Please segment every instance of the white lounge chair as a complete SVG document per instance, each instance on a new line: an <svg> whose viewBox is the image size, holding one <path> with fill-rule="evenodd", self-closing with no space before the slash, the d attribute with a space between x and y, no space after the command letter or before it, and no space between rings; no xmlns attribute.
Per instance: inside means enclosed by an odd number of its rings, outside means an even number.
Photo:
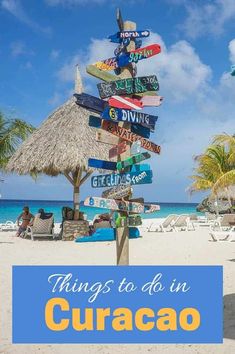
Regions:
<svg viewBox="0 0 235 354"><path fill-rule="evenodd" d="M235 214L224 214L222 218L215 220L210 226L210 230L211 232L218 231L220 232L225 231L231 230L235 224Z"/></svg>
<svg viewBox="0 0 235 354"><path fill-rule="evenodd" d="M28 227L28 229L26 233L26 237L29 236L30 236L33 241L35 238L36 237L41 238L45 238L50 237L55 238L54 229L54 220L53 213L51 217L46 219L42 219L40 218L40 214L36 214L33 222L33 226Z"/></svg>
<svg viewBox="0 0 235 354"><path fill-rule="evenodd" d="M228 241L232 242L235 241L235 226L230 229L231 230L223 231L210 231L210 235L213 241ZM224 238L221 238L222 237Z"/></svg>
<svg viewBox="0 0 235 354"><path fill-rule="evenodd" d="M152 222L150 226L148 227L147 231L150 232L164 232L171 231L173 230L173 226L172 226L174 222L175 222L178 217L178 215L176 214L171 214L167 216L164 221L159 224Z"/></svg>
<svg viewBox="0 0 235 354"><path fill-rule="evenodd" d="M7 221L4 223L0 224L0 231L16 231L17 229L17 224L11 221Z"/></svg>
<svg viewBox="0 0 235 354"><path fill-rule="evenodd" d="M188 214L183 214L179 216L174 223L173 226L174 231L186 231L195 230L194 226L192 222L190 222L190 218Z"/></svg>

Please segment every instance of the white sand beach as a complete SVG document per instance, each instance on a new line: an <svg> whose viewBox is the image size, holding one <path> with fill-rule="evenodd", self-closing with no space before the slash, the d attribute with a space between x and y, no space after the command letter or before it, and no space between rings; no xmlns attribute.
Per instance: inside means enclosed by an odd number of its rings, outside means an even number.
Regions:
<svg viewBox="0 0 235 354"><path fill-rule="evenodd" d="M142 232L142 238L130 240L130 265L224 265L224 304L225 308L224 343L216 345L139 345L29 345L11 345L12 322L11 317L11 269L12 265L114 265L116 256L115 251L115 242L83 243L56 241L33 241L14 237L14 232L0 232L0 248L1 252L0 265L1 286L0 295L1 300L0 321L0 353L5 354L11 353L24 354L28 353L55 354L70 354L79 353L86 354L100 353L104 354L119 353L138 353L191 354L231 354L235 352L235 242L211 242L208 228L200 228L195 231L170 232L166 233L154 232Z"/></svg>

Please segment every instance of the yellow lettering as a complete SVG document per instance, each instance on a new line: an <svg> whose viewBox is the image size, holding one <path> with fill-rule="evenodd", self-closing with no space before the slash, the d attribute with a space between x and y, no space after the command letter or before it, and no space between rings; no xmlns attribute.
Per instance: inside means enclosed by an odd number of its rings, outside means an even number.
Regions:
<svg viewBox="0 0 235 354"><path fill-rule="evenodd" d="M132 312L130 309L126 308L118 308L113 312L113 316L118 316L118 317L113 319L112 324L113 329L117 331L130 330L134 329L133 328L132 321Z"/></svg>
<svg viewBox="0 0 235 354"><path fill-rule="evenodd" d="M57 324L54 320L54 308L55 306L59 306L62 312L63 311L69 311L69 305L68 301L63 298L51 298L47 303L45 309L45 321L48 328L54 331L62 331L68 328L69 323L69 319L61 319Z"/></svg>
<svg viewBox="0 0 235 354"><path fill-rule="evenodd" d="M175 310L171 308L161 308L157 313L158 316L163 316L156 320L156 326L159 330L164 331L170 330L174 331L177 330L177 315Z"/></svg>
<svg viewBox="0 0 235 354"><path fill-rule="evenodd" d="M154 318L154 314L155 315L153 310L149 308L141 308L136 312L135 317L135 324L138 329L142 331L148 331L153 329L154 327L154 322L152 321L144 322L143 319L146 315L147 318Z"/></svg>
<svg viewBox="0 0 235 354"><path fill-rule="evenodd" d="M72 311L72 325L74 329L78 331L89 330L93 330L93 309L91 308L86 308L85 311L84 317L84 321L85 322L81 323L81 309L79 308L73 308Z"/></svg>
<svg viewBox="0 0 235 354"><path fill-rule="evenodd" d="M181 328L187 331L193 331L197 329L200 325L200 315L199 311L194 308L185 308L180 312L179 321ZM192 318L192 319L191 323L188 323L188 316L191 316Z"/></svg>
<svg viewBox="0 0 235 354"><path fill-rule="evenodd" d="M97 308L96 312L97 318L97 330L105 330L105 318L109 316L110 316L110 308Z"/></svg>

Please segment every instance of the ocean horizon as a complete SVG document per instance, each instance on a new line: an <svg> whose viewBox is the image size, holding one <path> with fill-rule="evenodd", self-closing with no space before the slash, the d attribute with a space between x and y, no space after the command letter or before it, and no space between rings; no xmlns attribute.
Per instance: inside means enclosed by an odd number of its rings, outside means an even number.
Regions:
<svg viewBox="0 0 235 354"><path fill-rule="evenodd" d="M53 212L55 220L55 222L61 222L62 218L62 214L61 211L63 206L73 207L73 202L64 200L28 200L6 199L0 199L0 222L2 223L8 220L15 221L20 213L22 212L22 208L27 205L29 207L32 214L36 214L41 207L47 212ZM194 213L201 214L196 211L196 207L199 203L179 203L171 202L173 203L165 202L147 202L154 204L159 204L161 208L160 211L154 213L148 214L140 214L144 218L161 218L165 217L170 214L190 214ZM96 214L108 212L107 209L87 207L83 205L83 200L80 203L80 210L86 214L89 220L93 219Z"/></svg>

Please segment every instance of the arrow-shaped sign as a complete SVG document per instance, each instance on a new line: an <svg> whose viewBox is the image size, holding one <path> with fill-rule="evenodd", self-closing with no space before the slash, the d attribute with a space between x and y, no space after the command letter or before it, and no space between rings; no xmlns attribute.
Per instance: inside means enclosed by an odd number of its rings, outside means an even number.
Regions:
<svg viewBox="0 0 235 354"><path fill-rule="evenodd" d="M147 184L152 183L152 171L150 170L145 170L140 172L135 172L121 173L123 174L116 173L104 175L98 175L91 178L91 186L94 188L98 188L113 187L119 185L128 185Z"/></svg>
<svg viewBox="0 0 235 354"><path fill-rule="evenodd" d="M122 31L115 33L117 34L111 35L107 38L110 39L111 42L115 43L119 43L123 41L125 39L129 39L144 38L148 37L150 35L150 31L148 30L144 30L140 31Z"/></svg>

